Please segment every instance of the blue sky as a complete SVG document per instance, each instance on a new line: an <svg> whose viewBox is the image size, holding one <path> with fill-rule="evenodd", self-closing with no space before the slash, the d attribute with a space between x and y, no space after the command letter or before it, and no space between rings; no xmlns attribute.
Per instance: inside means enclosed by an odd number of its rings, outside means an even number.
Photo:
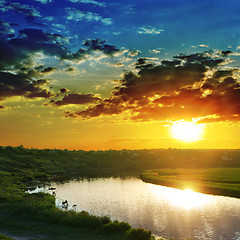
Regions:
<svg viewBox="0 0 240 240"><path fill-rule="evenodd" d="M164 53L170 53L177 54L181 51L194 51L190 47L204 44L209 46L212 49L227 48L231 45L234 49L239 45L238 34L239 9L240 7L238 1L205 1L176 1L178 0L164 1L155 0L149 1L111 1L106 2L100 1L57 1L32 1L8 1L5 5L2 0L2 19L9 22L15 22L19 24L21 28L26 27L33 27L54 33L59 33L64 36L68 37L77 45L83 40L87 38L99 38L108 40L108 42L118 47L135 48L139 48L142 52L147 54L147 51L152 48L164 48ZM19 3L18 8L13 6Z"/></svg>
<svg viewBox="0 0 240 240"><path fill-rule="evenodd" d="M59 119L69 119L66 124L70 130L70 121L77 120L80 125L84 125L83 121L97 121L102 117L110 117L113 122L123 121L144 122L154 121L171 122L183 119L196 119L200 122L209 123L221 122L238 124L240 118L239 73L240 37L239 16L240 6L239 1L207 0L200 1L184 0L153 0L145 1L121 0L106 1L88 0L0 0L0 45L0 115L2 115L2 124L11 123L10 116L18 116L20 109L26 114L28 121L34 121L37 115L39 123L53 122ZM17 130L21 136L27 120L23 120ZM197 110L200 106L204 106L204 111ZM9 127L9 131L13 133L13 128Z"/></svg>

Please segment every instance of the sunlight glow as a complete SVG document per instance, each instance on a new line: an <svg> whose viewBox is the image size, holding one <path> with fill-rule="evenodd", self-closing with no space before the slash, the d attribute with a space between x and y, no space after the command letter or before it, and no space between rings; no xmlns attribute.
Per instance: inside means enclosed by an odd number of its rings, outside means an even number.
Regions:
<svg viewBox="0 0 240 240"><path fill-rule="evenodd" d="M152 185L151 189L155 196L156 197L160 199L164 199L171 204L178 206L186 210L190 210L194 208L198 208L203 206L207 204L212 198L212 196L200 193L195 192L190 189L182 190L177 189L173 188L165 187L154 185Z"/></svg>
<svg viewBox="0 0 240 240"><path fill-rule="evenodd" d="M203 132L203 125L201 124L196 124L192 122L182 121L180 122L176 122L172 125L171 130L171 134L174 139L176 139L187 142L191 142L198 141L201 139Z"/></svg>

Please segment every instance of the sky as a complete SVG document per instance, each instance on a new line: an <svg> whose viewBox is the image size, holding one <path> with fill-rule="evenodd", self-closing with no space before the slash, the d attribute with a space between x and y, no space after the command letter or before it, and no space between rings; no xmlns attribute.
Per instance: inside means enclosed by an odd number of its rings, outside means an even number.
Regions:
<svg viewBox="0 0 240 240"><path fill-rule="evenodd" d="M0 0L0 146L22 146L30 148L49 148L94 150L117 149L181 148L240 148L240 67L240 4L238 0L204 0L200 1L184 0L137 0L104 0ZM173 138L171 130L174 123L188 121L202 126L203 131L201 137L196 141L188 142Z"/></svg>

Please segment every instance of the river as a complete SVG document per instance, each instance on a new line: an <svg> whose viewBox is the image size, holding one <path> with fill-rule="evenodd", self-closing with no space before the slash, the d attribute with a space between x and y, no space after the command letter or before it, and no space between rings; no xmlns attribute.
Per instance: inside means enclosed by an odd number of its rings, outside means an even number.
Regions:
<svg viewBox="0 0 240 240"><path fill-rule="evenodd" d="M56 203L59 207L62 200L68 200L71 206L76 203L78 212L84 210L98 216L108 216L113 220L125 221L129 223L134 227L141 227L148 230L151 230L154 235L167 238L184 239L190 238L197 240L240 240L240 199L220 196L215 196L192 192L191 190L182 190L146 183L136 178L127 178L123 179L117 178L100 178L96 179L72 181L62 184L52 183L52 187L56 187ZM47 188L39 190L51 192Z"/></svg>

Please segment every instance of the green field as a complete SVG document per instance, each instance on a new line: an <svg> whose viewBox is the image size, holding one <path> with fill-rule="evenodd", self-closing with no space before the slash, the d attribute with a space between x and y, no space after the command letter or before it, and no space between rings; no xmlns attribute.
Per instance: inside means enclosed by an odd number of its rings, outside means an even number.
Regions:
<svg viewBox="0 0 240 240"><path fill-rule="evenodd" d="M192 189L193 191L217 195L221 195L240 198L240 168L217 168L189 169L179 169L160 169L146 170L140 174L140 177L143 181L160 185L181 189Z"/></svg>

